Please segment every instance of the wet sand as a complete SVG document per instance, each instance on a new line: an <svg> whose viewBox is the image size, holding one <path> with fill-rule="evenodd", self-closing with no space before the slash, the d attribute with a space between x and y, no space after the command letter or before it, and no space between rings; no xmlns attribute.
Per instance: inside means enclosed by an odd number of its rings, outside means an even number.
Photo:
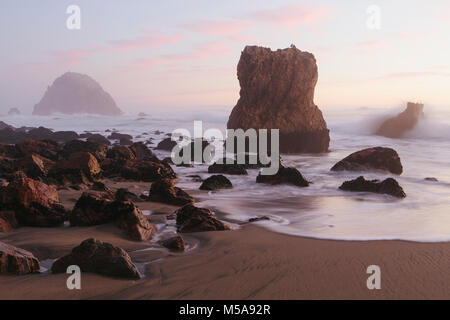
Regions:
<svg viewBox="0 0 450 320"><path fill-rule="evenodd" d="M161 247L152 240L144 242L129 241L113 224L90 227L32 228L24 227L8 233L0 233L0 240L31 251L45 264L69 252L83 240L93 237L124 248L145 275L143 279L135 281L115 279L93 274L82 274L82 290L68 290L66 286L67 274L54 275L48 272L23 276L0 276L0 299L430 299L448 299L450 295L450 243L420 243L400 241L336 241L312 239L279 234L262 228L255 224L248 224L232 231L225 231L182 234L191 249L184 253L173 253ZM366 267L376 264L381 267L381 290L368 290L366 284L367 278ZM137 206L144 210L152 210L159 213L149 218L164 221L164 212L171 213L175 207L140 201ZM71 206L82 191L61 191L61 198L66 206ZM128 186L132 192L141 189L142 185L118 183L117 187Z"/></svg>

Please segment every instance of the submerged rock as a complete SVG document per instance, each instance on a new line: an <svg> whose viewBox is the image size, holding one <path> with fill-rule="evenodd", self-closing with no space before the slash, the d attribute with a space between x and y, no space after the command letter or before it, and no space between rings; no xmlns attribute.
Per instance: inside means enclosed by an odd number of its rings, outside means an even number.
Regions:
<svg viewBox="0 0 450 320"><path fill-rule="evenodd" d="M204 180L199 189L202 190L212 190L232 188L232 184L229 179L222 175L213 175Z"/></svg>
<svg viewBox="0 0 450 320"><path fill-rule="evenodd" d="M67 72L53 82L48 88L40 102L34 106L33 115L50 115L54 113L73 114L89 114L112 115L121 115L122 111L117 106L112 97L94 80L89 76L77 73Z"/></svg>
<svg viewBox="0 0 450 320"><path fill-rule="evenodd" d="M403 169L400 158L397 152L391 148L379 147L375 147L362 150L351 154L334 165L331 169L333 171L359 171L378 170L387 171L399 175L403 172Z"/></svg>
<svg viewBox="0 0 450 320"><path fill-rule="evenodd" d="M159 202L174 205L185 205L194 202L194 199L188 194L180 188L174 186L174 181L171 179L160 179L160 180L153 182L150 188L149 195L149 201Z"/></svg>
<svg viewBox="0 0 450 320"><path fill-rule="evenodd" d="M40 265L38 259L31 253L23 249L12 246L2 242L0 242L0 274L9 274L22 275L32 273L37 273L40 269Z"/></svg>
<svg viewBox="0 0 450 320"><path fill-rule="evenodd" d="M79 266L82 272L91 272L113 277L135 279L139 279L141 276L137 268L132 262L130 256L122 248L114 246L111 244L91 238L86 240L85 240L78 246L74 248L70 254L60 258L54 262L51 269L52 273L65 273L68 266L73 265Z"/></svg>
<svg viewBox="0 0 450 320"><path fill-rule="evenodd" d="M367 180L362 176L361 176L354 180L344 182L340 187L340 189L345 191L366 192L385 194L400 198L405 198L406 195L403 189L394 178L388 178L381 182L378 180Z"/></svg>
<svg viewBox="0 0 450 320"><path fill-rule="evenodd" d="M231 228L226 224L215 218L211 210L204 208L198 208L191 204L188 204L175 211L176 217L176 222L178 231L182 233L196 232L211 231L217 231L230 230Z"/></svg>
<svg viewBox="0 0 450 320"><path fill-rule="evenodd" d="M289 184L301 187L305 187L309 186L309 182L303 176L296 168L289 167L285 167L281 166L278 171L275 175L262 175L261 173L257 176L256 181L258 183L262 183L275 185L282 184Z"/></svg>
<svg viewBox="0 0 450 320"><path fill-rule="evenodd" d="M314 91L318 76L316 61L311 53L301 51L294 47L273 51L269 48L253 46L246 46L241 55L237 69L239 82L241 88L239 100L230 115L227 125L228 129L280 129L280 152L287 153L314 152L312 153L324 152L328 150L330 138L326 123L320 110L314 103Z"/></svg>
<svg viewBox="0 0 450 320"><path fill-rule="evenodd" d="M384 121L380 127L376 132L377 135L379 135L391 138L400 138L408 131L414 128L417 124L419 120L423 115L423 110L424 106L423 104L408 102L406 110L394 117Z"/></svg>

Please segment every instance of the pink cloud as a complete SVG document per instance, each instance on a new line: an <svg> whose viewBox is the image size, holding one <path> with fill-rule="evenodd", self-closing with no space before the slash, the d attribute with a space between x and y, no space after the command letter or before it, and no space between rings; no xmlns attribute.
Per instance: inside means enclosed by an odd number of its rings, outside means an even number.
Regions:
<svg viewBox="0 0 450 320"><path fill-rule="evenodd" d="M249 16L257 21L282 25L287 26L291 26L303 24L308 25L322 22L330 17L334 10L332 7L324 5L311 5L295 4L293 5L288 5L280 7L277 9L263 10L252 14Z"/></svg>
<svg viewBox="0 0 450 320"><path fill-rule="evenodd" d="M127 51L142 48L155 48L176 43L182 39L182 35L170 35L162 33L158 31L153 30L149 30L146 35L135 39L127 40L118 40L110 41L109 43L111 47L111 50Z"/></svg>
<svg viewBox="0 0 450 320"><path fill-rule="evenodd" d="M212 36L224 35L235 34L241 31L245 28L247 24L243 22L239 21L220 21L204 20L200 21L190 24L182 26L188 30L200 33L204 35L214 35Z"/></svg>

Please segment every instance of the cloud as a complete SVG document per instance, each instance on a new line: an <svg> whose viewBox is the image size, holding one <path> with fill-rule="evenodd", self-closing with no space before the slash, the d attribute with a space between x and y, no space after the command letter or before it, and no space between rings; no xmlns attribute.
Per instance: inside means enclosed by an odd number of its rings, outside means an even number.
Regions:
<svg viewBox="0 0 450 320"><path fill-rule="evenodd" d="M185 29L205 35L219 36L224 35L232 35L238 33L244 29L248 24L240 21L219 21L207 20L203 20L193 23L182 26Z"/></svg>
<svg viewBox="0 0 450 320"><path fill-rule="evenodd" d="M270 9L258 11L250 15L249 17L260 22L286 26L305 25L309 25L319 23L325 21L330 17L334 10L332 7L324 5L316 5L294 4L284 6L274 9Z"/></svg>
<svg viewBox="0 0 450 320"><path fill-rule="evenodd" d="M158 31L154 30L149 30L145 36L139 37L135 39L123 40L117 40L109 41L110 46L109 50L116 51L128 51L143 48L155 48L176 43L182 40L182 35L173 35L162 33Z"/></svg>

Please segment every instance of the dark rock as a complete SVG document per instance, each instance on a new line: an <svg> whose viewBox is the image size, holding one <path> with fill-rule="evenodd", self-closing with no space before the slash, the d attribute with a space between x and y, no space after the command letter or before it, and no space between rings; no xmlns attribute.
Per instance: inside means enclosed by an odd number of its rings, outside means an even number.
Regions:
<svg viewBox="0 0 450 320"><path fill-rule="evenodd" d="M33 256L33 254L23 249L12 246L2 242L0 242L0 274L8 274L21 275L33 273L38 273L40 269L40 265L38 259Z"/></svg>
<svg viewBox="0 0 450 320"><path fill-rule="evenodd" d="M175 211L176 217L176 221L178 232L184 233L191 232L215 231L230 230L231 228L226 224L222 222L214 217L211 210L204 208L198 208L191 204L188 204Z"/></svg>
<svg viewBox="0 0 450 320"><path fill-rule="evenodd" d="M19 160L16 165L17 169L22 171L29 177L33 179L41 180L45 180L48 174L49 170L55 166L54 162L46 158L40 156L36 154L30 154Z"/></svg>
<svg viewBox="0 0 450 320"><path fill-rule="evenodd" d="M109 158L119 160L133 160L137 159L133 151L129 148L125 146L115 146L107 151L107 158Z"/></svg>
<svg viewBox="0 0 450 320"><path fill-rule="evenodd" d="M90 114L113 115L119 115L123 113L117 106L112 97L106 92L102 88L97 82L88 76L77 73L67 72L53 82L48 88L40 102L34 106L33 115L49 115L53 113L74 114Z"/></svg>
<svg viewBox="0 0 450 320"><path fill-rule="evenodd" d="M115 199L118 201L124 202L125 201L130 201L137 202L142 200L135 194L131 192L127 189L123 188L119 188L118 190L117 188L115 195Z"/></svg>
<svg viewBox="0 0 450 320"><path fill-rule="evenodd" d="M114 218L113 213L109 210L108 206L113 202L113 198L109 193L93 192L84 192L78 200L69 216L69 219L71 226L90 226L103 224L111 222Z"/></svg>
<svg viewBox="0 0 450 320"><path fill-rule="evenodd" d="M275 185L282 184L289 184L301 187L305 187L309 186L309 183L297 169L292 167L285 167L281 166L278 171L275 175L262 175L261 173L257 176L256 181L258 183L263 183Z"/></svg>
<svg viewBox="0 0 450 320"><path fill-rule="evenodd" d="M115 217L115 222L117 227L125 232L132 240L137 241L144 241L149 239L155 234L157 229L154 225L150 223L143 213L131 202L127 202L115 201L110 205L109 210L111 210L116 218Z"/></svg>
<svg viewBox="0 0 450 320"><path fill-rule="evenodd" d="M209 177L201 184L201 185L199 189L202 190L213 190L222 189L233 188L232 184L229 179L222 175L214 175Z"/></svg>
<svg viewBox="0 0 450 320"><path fill-rule="evenodd" d="M118 132L112 132L108 137L108 139L115 140L119 140L124 139L131 140L134 138L131 135L127 134L122 134Z"/></svg>
<svg viewBox="0 0 450 320"><path fill-rule="evenodd" d="M34 140L47 140L52 139L53 132L52 130L41 126L42 127L34 128L28 131L28 138Z"/></svg>
<svg viewBox="0 0 450 320"><path fill-rule="evenodd" d="M132 262L130 256L122 249L111 244L94 239L91 238L83 241L80 245L74 248L71 253L55 261L52 266L52 273L66 273L67 267L71 265L75 265L79 266L82 272L91 272L113 277L136 279L139 279L141 276L137 268Z"/></svg>
<svg viewBox="0 0 450 320"><path fill-rule="evenodd" d="M91 189L91 190L95 191L106 192L111 192L111 191L104 183L104 182L99 181L95 181L92 186Z"/></svg>
<svg viewBox="0 0 450 320"><path fill-rule="evenodd" d="M60 151L60 147L58 143L54 141L50 140L41 140L43 141L35 140L27 140L16 144L15 149L16 149L17 157L24 157L28 155L35 154L39 155L43 157L51 160L56 161L58 157L58 152Z"/></svg>
<svg viewBox="0 0 450 320"><path fill-rule="evenodd" d="M220 173L232 175L247 175L248 173L244 165L240 164L234 164L220 163L216 162L208 167L208 173Z"/></svg>
<svg viewBox="0 0 450 320"><path fill-rule="evenodd" d="M183 205L195 202L192 197L180 188L174 186L174 181L171 179L161 179L152 183L149 193L149 201L160 202L165 203L173 205Z"/></svg>
<svg viewBox="0 0 450 320"><path fill-rule="evenodd" d="M270 220L270 218L266 216L260 216L262 217L257 217L248 219L248 222L253 223L251 222L266 221Z"/></svg>
<svg viewBox="0 0 450 320"><path fill-rule="evenodd" d="M102 171L96 158L90 152L76 152L78 153L73 153L66 159L59 161L50 171L48 175L62 185L90 185L93 183L102 179Z"/></svg>
<svg viewBox="0 0 450 320"><path fill-rule="evenodd" d="M405 192L395 179L391 178L388 178L381 182L378 180L367 180L362 176L361 176L354 180L344 182L340 187L340 189L345 191L366 192L385 194L400 198L405 198L406 196Z"/></svg>
<svg viewBox="0 0 450 320"><path fill-rule="evenodd" d="M423 180L433 182L438 182L439 180L437 178L431 177L427 177Z"/></svg>
<svg viewBox="0 0 450 320"><path fill-rule="evenodd" d="M330 169L333 171L341 171L345 170L350 171L359 171L378 170L387 171L399 175L402 173L403 169L400 158L397 152L390 148L376 147L366 149L353 153L337 163Z"/></svg>
<svg viewBox="0 0 450 320"><path fill-rule="evenodd" d="M14 211L0 211L0 232L8 232L14 229L19 227L19 225L15 217L15 215Z"/></svg>
<svg viewBox="0 0 450 320"><path fill-rule="evenodd" d="M237 70L241 89L240 98L230 115L227 126L230 129L280 129L280 152L285 153L314 152L324 152L328 150L330 138L326 123L319 108L313 103L314 90L318 77L316 61L311 53L301 51L293 46L282 50L272 51L268 48L247 45L241 55Z"/></svg>
<svg viewBox="0 0 450 320"><path fill-rule="evenodd" d="M141 160L143 161L135 160L129 160L124 163L124 165L119 173L123 178L137 181L152 182L164 178L175 179L176 175L172 169L167 167L161 163L151 161Z"/></svg>
<svg viewBox="0 0 450 320"><path fill-rule="evenodd" d="M382 124L375 134L391 138L400 138L408 131L414 128L418 122L421 117L423 117L423 111L424 105L415 103L408 102L406 110L399 114L395 117L389 119L382 123Z"/></svg>
<svg viewBox="0 0 450 320"><path fill-rule="evenodd" d="M135 142L137 143L133 143L130 147L130 149L134 154L137 160L150 160L154 161L156 157L148 147L142 142Z"/></svg>
<svg viewBox="0 0 450 320"><path fill-rule="evenodd" d="M177 142L172 140L171 138L166 138L159 142L155 149L161 150L172 151L173 149L177 144Z"/></svg>
<svg viewBox="0 0 450 320"><path fill-rule="evenodd" d="M9 125L2 121L0 121L0 130L9 129L13 130L13 132L15 128L13 126Z"/></svg>
<svg viewBox="0 0 450 320"><path fill-rule="evenodd" d="M66 143L63 147L60 153L63 158L68 158L71 154L79 152L88 152L95 156L98 161L101 161L106 158L106 154L108 150L108 146L104 144L100 144L95 142L89 141L73 140Z"/></svg>
<svg viewBox="0 0 450 320"><path fill-rule="evenodd" d="M185 249L185 243L182 237L180 236L174 236L176 237L171 237L171 238L160 241L160 244L165 247L171 250L176 251L184 251Z"/></svg>
<svg viewBox="0 0 450 320"><path fill-rule="evenodd" d="M50 139L54 140L61 143L65 143L69 141L75 140L79 138L79 136L76 132L72 131L57 131L52 134Z"/></svg>
<svg viewBox="0 0 450 320"><path fill-rule="evenodd" d="M111 143L107 138L100 134L89 134L88 138L87 136L87 141L90 142L99 143L97 144L111 145Z"/></svg>

